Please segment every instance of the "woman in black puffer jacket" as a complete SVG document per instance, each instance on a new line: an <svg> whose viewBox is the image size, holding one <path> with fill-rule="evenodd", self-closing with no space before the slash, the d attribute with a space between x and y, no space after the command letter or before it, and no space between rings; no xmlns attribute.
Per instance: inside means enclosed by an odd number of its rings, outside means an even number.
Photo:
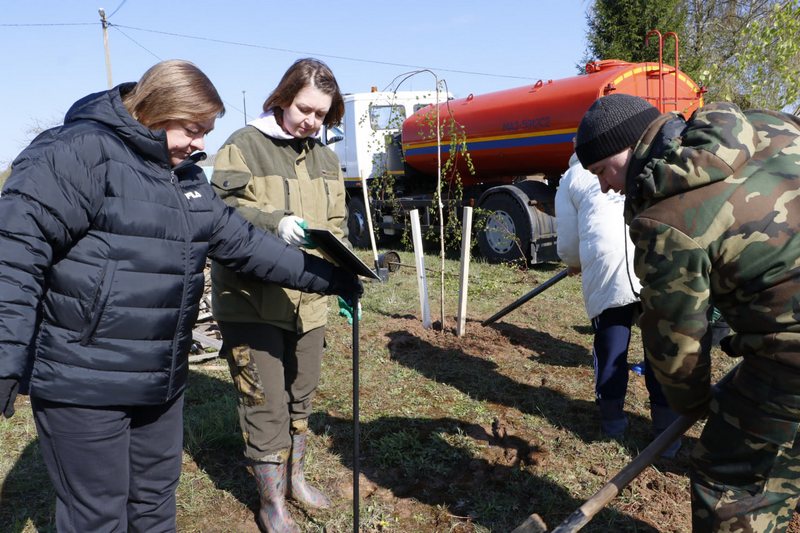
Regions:
<svg viewBox="0 0 800 533"><path fill-rule="evenodd" d="M58 531L167 531L175 529L175 493L181 468L183 395L188 377L188 353L203 287L203 270L207 256L245 275L305 291L329 294L360 293L361 285L354 276L318 258L312 257L257 229L217 198L196 162L203 158L204 137L225 110L216 90L206 76L192 63L175 60L159 63L147 71L138 83L128 83L81 99L68 111L63 125L41 133L15 161L0 198L0 388L0 410L10 418L18 388L30 395L42 453L57 494L56 520Z"/></svg>

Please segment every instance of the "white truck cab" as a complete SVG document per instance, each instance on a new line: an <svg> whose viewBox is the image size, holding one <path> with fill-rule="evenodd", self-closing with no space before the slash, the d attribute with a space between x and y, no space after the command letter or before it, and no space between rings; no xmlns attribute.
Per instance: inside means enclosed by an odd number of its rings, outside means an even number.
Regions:
<svg viewBox="0 0 800 533"><path fill-rule="evenodd" d="M343 94L345 112L341 127L328 129L323 136L324 141L338 155L347 187L360 187L362 178L369 179L381 174L385 166L387 138L399 133L404 120L420 109L437 102L436 93L432 91L414 91L380 92L374 87L372 92ZM440 91L439 96L439 103L446 101L450 95Z"/></svg>

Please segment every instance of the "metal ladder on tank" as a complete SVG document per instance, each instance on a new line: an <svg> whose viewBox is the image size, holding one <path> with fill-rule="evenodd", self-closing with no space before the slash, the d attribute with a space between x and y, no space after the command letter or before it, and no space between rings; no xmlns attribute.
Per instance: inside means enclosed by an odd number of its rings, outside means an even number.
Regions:
<svg viewBox="0 0 800 533"><path fill-rule="evenodd" d="M663 113L671 111L682 112L679 108L679 100L690 100L687 98L678 98L679 52L679 39L677 34L671 31L666 33L662 36L661 32L657 30L649 30L645 37L645 47L649 44L650 37L654 35L658 37L658 69L655 75L648 74L648 78L653 77L659 77L658 87L657 108ZM674 37L674 67L670 68L665 73L663 59L663 53L664 39L670 37ZM665 82L665 76L673 75L674 81L673 93L671 99L664 94ZM646 83L646 98L651 102L653 98L649 95L650 88L650 84ZM706 92L701 87L701 92ZM672 106L671 110L666 106Z"/></svg>

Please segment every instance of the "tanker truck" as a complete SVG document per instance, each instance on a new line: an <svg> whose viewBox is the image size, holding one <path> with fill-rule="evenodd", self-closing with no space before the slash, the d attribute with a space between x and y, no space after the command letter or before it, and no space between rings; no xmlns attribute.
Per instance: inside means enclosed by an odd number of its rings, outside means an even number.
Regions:
<svg viewBox="0 0 800 533"><path fill-rule="evenodd" d="M390 93L363 93L345 96L344 142L331 145L339 154L350 198L348 220L351 243L364 248L370 243L362 186L380 192L369 199L373 225L380 238L402 233L409 210L418 208L424 231L433 218L439 163L451 156L450 127L454 123L463 137L452 153L460 179L460 206L473 205L481 220L476 239L481 254L491 263L524 259L531 263L557 260L554 197L557 184L573 150L573 139L583 114L597 98L616 92L644 97L663 112L676 111L688 116L702 104L704 90L679 69L660 62L632 63L616 60L606 60L588 63L585 74L557 80L541 80L521 87L452 99L450 95ZM371 181L383 179L390 187L371 187ZM441 123L440 143L435 130L436 115ZM444 183L442 201L447 204L449 187ZM385 105L396 106L394 112ZM363 153L355 153L359 145Z"/></svg>

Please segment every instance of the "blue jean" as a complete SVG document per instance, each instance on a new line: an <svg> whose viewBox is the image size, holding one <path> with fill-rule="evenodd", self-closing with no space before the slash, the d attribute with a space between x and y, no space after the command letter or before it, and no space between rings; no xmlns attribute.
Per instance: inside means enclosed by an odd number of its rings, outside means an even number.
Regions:
<svg viewBox="0 0 800 533"><path fill-rule="evenodd" d="M176 531L176 509L175 494L181 470L183 434L183 395L169 403L153 406L130 406L86 407L54 402L32 397L31 401L43 459L56 492L56 526L59 533L79 533L91 531L118 532Z"/></svg>

